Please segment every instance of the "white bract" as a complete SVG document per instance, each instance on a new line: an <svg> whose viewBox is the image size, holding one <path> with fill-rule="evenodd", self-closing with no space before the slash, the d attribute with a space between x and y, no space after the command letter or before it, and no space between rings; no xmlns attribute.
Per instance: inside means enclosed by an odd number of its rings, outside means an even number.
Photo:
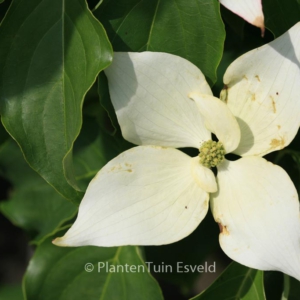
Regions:
<svg viewBox="0 0 300 300"><path fill-rule="evenodd" d="M85 245L108 246L133 245L159 245L175 242L187 236L197 227L208 211L209 193L211 193L211 207L214 218L221 228L220 245L227 255L241 264L263 270L279 270L300 280L300 227L298 194L289 177L283 169L265 160L262 156L273 151L281 149L288 145L296 135L300 124L300 22L280 38L240 57L230 65L224 77L225 89L222 94L224 102L214 97L201 71L187 60L170 54L149 52L139 53L115 53L113 64L106 70L111 97L125 139L140 146L128 150L109 162L96 176L90 184L80 206L77 220L64 236L53 241L58 246L81 246ZM200 157L191 157L174 148L179 147L195 147L201 150ZM241 156L237 161L229 161L223 157L225 153L232 152ZM217 183L213 171L200 164L200 158L204 165L218 165ZM211 142L211 131L215 134L221 144Z"/></svg>
<svg viewBox="0 0 300 300"><path fill-rule="evenodd" d="M264 20L264 15L263 13L261 0L219 0L221 4L251 24L260 28L262 36L264 36L265 29Z"/></svg>

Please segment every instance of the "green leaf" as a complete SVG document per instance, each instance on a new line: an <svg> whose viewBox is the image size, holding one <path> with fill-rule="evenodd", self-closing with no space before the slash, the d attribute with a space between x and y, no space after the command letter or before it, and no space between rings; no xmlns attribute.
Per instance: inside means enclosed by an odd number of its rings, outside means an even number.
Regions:
<svg viewBox="0 0 300 300"><path fill-rule="evenodd" d="M15 225L24 229L29 232L34 239L32 242L39 243L56 229L64 222L74 217L77 211L77 206L67 201L50 186L35 172L31 169L25 161L20 150L14 141L8 140L0 149L0 165L1 175L10 181L14 187L9 200L1 202L0 209L3 214Z"/></svg>
<svg viewBox="0 0 300 300"><path fill-rule="evenodd" d="M243 266L233 261L229 266L213 284L206 290L197 296L191 299L196 300L204 299L207 300L223 299L222 300L265 300L265 296L263 282L263 272Z"/></svg>
<svg viewBox="0 0 300 300"><path fill-rule="evenodd" d="M157 283L148 272L137 247L103 248L97 247L61 248L55 246L51 244L50 238L38 247L33 257L30 262L24 278L24 288L27 300L70 300L93 299L110 300L114 299L147 300L152 299L159 300L163 299L161 292ZM120 268L115 272L106 272L106 263L109 270ZM136 268L136 271L130 271L130 268ZM90 272L86 271L85 268L89 268Z"/></svg>
<svg viewBox="0 0 300 300"><path fill-rule="evenodd" d="M152 1L144 0L122 0L116 1L110 0L106 0L95 12L96 17L102 22L107 30L108 35L115 51L134 51L139 52L148 50L149 51L165 52L178 55L187 59L199 67L212 84L216 81L216 70L222 56L225 33L223 24L220 15L220 5L218 1L212 0L156 0Z"/></svg>
<svg viewBox="0 0 300 300"><path fill-rule="evenodd" d="M263 0L263 7L265 18L265 24L268 29L271 30L275 37L279 36L288 30L300 20L300 4L298 0L288 0L284 1L278 0Z"/></svg>
<svg viewBox="0 0 300 300"><path fill-rule="evenodd" d="M22 287L18 285L3 285L5 286L0 286L0 299L3 300L23 300L22 289Z"/></svg>
<svg viewBox="0 0 300 300"><path fill-rule="evenodd" d="M10 138L9 134L6 131L2 125L0 121L0 147L3 143L4 145L4 142Z"/></svg>
<svg viewBox="0 0 300 300"><path fill-rule="evenodd" d="M101 24L96 20L88 9L85 0L15 0L12 4L0 28L1 49L0 60L0 93L2 121L6 129L18 143L22 150L28 163L35 170L62 195L69 199L78 201L83 196L76 184L72 162L72 150L73 144L80 131L82 121L81 110L84 96L95 80L99 72L108 66L112 58L111 48L105 32Z"/></svg>

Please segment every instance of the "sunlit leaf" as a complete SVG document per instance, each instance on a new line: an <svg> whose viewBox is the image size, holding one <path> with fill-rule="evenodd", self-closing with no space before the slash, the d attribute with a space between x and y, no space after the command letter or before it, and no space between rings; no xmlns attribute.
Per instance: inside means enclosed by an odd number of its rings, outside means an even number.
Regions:
<svg viewBox="0 0 300 300"><path fill-rule="evenodd" d="M1 50L0 59L0 94L2 121L5 127L18 143L22 150L28 163L49 183L66 198L78 201L82 196L75 182L72 164L72 149L73 143L79 133L82 121L81 108L84 96L101 70L108 66L111 60L111 48L103 28L90 12L84 0L33 0L29 1L15 0L0 27Z"/></svg>

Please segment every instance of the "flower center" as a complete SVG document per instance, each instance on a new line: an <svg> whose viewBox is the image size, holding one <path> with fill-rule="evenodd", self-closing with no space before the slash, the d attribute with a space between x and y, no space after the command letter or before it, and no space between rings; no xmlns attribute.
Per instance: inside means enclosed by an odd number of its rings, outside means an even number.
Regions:
<svg viewBox="0 0 300 300"><path fill-rule="evenodd" d="M221 142L217 142L210 140L203 143L199 150L200 151L199 155L200 159L200 163L204 166L209 168L214 167L218 165L224 160L225 154L225 150L223 145Z"/></svg>

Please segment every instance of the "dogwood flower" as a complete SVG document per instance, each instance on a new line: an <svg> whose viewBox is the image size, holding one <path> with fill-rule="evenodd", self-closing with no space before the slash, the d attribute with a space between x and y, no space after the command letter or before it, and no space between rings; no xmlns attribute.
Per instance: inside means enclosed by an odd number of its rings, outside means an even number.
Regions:
<svg viewBox="0 0 300 300"><path fill-rule="evenodd" d="M264 15L262 9L262 5L261 0L219 0L221 4L251 24L260 28L262 36L264 36L265 29L264 22Z"/></svg>
<svg viewBox="0 0 300 300"><path fill-rule="evenodd" d="M104 166L91 182L80 205L77 220L63 237L54 240L54 244L61 246L83 246L160 245L175 242L189 235L204 218L208 210L210 192L212 213L221 230L219 239L221 247L228 256L243 265L262 270L279 270L300 280L300 223L299 204L297 192L287 173L281 168L265 160L262 156L276 150L282 149L290 143L297 133L300 123L300 71L299 67L300 47L300 22L286 33L274 41L240 57L230 65L224 76L225 89L222 93L222 101L212 96L210 88L200 70L187 60L170 54L149 52L137 53L115 53L113 64L106 70L111 97L124 138L138 146L124 152ZM199 156L190 157L176 148L193 147L201 150ZM224 155L230 151L242 157L235 161L228 161ZM217 182L210 167L218 166ZM218 137L218 142L211 140L211 131Z"/></svg>

